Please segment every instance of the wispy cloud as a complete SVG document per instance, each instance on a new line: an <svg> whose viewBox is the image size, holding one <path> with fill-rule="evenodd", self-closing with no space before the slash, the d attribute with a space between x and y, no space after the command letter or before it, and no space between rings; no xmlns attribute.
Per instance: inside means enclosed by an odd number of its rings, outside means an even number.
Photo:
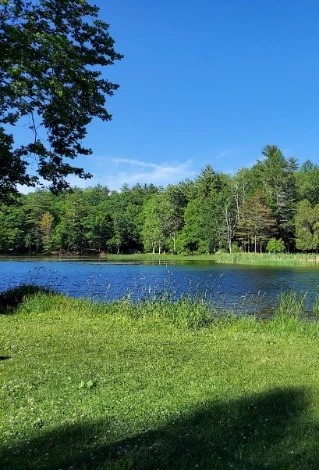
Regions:
<svg viewBox="0 0 319 470"><path fill-rule="evenodd" d="M77 165L84 168L94 176L90 179L84 180L72 175L67 178L71 186L82 188L99 185L106 186L112 190L118 190L125 184L132 186L138 183L143 184L153 184L164 187L170 184L175 184L188 178L193 179L200 173L200 167L204 167L205 161L203 158L189 159L185 161L176 161L159 163L140 159L116 156L91 155L87 158L79 157L77 161ZM237 169L232 156L236 153L234 149L226 149L219 152L212 153L210 157L206 159L206 163L211 163L217 171L225 171L231 173L235 172ZM29 192L31 188L19 188L24 192Z"/></svg>
<svg viewBox="0 0 319 470"><path fill-rule="evenodd" d="M90 156L90 172L95 176L88 180L80 180L72 175L67 180L74 186L82 187L93 186L99 184L109 187L112 190L118 190L125 184L131 186L138 183L143 184L152 184L163 186L176 183L184 179L193 177L197 173L192 167L192 160L188 160L184 162L158 164L153 162L130 158L114 157Z"/></svg>
<svg viewBox="0 0 319 470"><path fill-rule="evenodd" d="M215 162L224 161L225 158L232 156L235 152L235 150L224 150L213 156L214 163Z"/></svg>
<svg viewBox="0 0 319 470"><path fill-rule="evenodd" d="M139 183L152 183L156 185L160 185L165 186L169 184L176 183L186 178L193 176L194 172L191 167L191 161L187 161L182 163L172 164L157 164L150 162L132 159L122 158L123 159L118 158L113 161L118 167L118 172L116 176L116 185L121 186L124 184L133 185ZM110 188L114 183L114 178L108 178Z"/></svg>
<svg viewBox="0 0 319 470"><path fill-rule="evenodd" d="M147 162L135 159L123 158L112 158L113 162L117 164L129 164L134 166L150 168L157 168L161 166L150 162Z"/></svg>

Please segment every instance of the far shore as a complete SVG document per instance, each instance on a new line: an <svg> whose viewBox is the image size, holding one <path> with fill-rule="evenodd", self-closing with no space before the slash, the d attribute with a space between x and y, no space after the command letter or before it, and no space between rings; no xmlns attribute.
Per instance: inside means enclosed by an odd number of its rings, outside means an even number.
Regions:
<svg viewBox="0 0 319 470"><path fill-rule="evenodd" d="M241 252L231 254L227 253L205 254L185 254L185 255L165 253L146 253L122 254L98 253L96 252L83 254L70 252L59 254L14 254L0 255L0 261L15 260L38 260L55 261L98 260L108 262L131 262L158 263L208 262L226 264L252 265L285 266L319 266L319 254L313 253L283 253L279 254L263 253L245 253Z"/></svg>

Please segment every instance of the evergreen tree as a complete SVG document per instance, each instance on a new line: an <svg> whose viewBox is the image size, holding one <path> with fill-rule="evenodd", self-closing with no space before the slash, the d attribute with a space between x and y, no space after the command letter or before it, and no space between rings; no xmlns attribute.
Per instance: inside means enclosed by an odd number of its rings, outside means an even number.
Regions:
<svg viewBox="0 0 319 470"><path fill-rule="evenodd" d="M272 216L270 210L265 202L264 196L260 193L256 193L255 195L247 199L241 207L240 214L240 218L236 228L236 236L244 248L249 252L252 248L256 253L259 245L259 251L262 251L266 241L275 233L276 227L276 221Z"/></svg>
<svg viewBox="0 0 319 470"><path fill-rule="evenodd" d="M271 211L272 215L276 220L278 236L283 239L288 251L294 250L294 221L297 199L296 176L297 164L295 158L285 158L279 148L274 145L268 145L263 148L262 152L264 159L255 165L254 171L262 189L267 204Z"/></svg>

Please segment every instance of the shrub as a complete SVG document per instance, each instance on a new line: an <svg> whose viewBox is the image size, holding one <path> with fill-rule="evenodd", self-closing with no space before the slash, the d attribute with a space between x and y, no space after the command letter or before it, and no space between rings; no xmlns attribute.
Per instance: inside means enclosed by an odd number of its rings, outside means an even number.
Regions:
<svg viewBox="0 0 319 470"><path fill-rule="evenodd" d="M268 242L266 247L266 251L270 253L283 253L285 250L285 245L283 240L282 239L270 238Z"/></svg>

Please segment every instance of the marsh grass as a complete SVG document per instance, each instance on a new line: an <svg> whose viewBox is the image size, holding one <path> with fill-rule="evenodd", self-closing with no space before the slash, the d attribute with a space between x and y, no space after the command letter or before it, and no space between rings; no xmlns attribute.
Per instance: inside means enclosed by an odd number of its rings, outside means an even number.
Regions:
<svg viewBox="0 0 319 470"><path fill-rule="evenodd" d="M214 255L215 262L239 264L263 265L286 266L296 266L300 265L311 266L319 264L319 257L315 254L291 253L293 254L285 253L278 254L270 253L236 253L232 254L224 253L220 253L222 254Z"/></svg>
<svg viewBox="0 0 319 470"><path fill-rule="evenodd" d="M288 292L282 292L279 296L279 304L275 312L276 316L285 319L301 319L302 315L305 314L306 306L305 302L306 298L306 294L298 294L292 290Z"/></svg>
<svg viewBox="0 0 319 470"><path fill-rule="evenodd" d="M268 320L259 321L252 316L237 317L232 314L222 318L203 302L184 299L173 303L149 301L134 303L128 300L102 304L37 291L22 295L22 301L11 308L12 315L0 315L1 356L7 359L0 361L0 463L4 469L72 468L91 469L114 469L265 468L318 469L319 409L319 332L318 323L305 321L296 314L291 316L280 313ZM301 305L299 296L282 298L280 311L291 306Z"/></svg>
<svg viewBox="0 0 319 470"><path fill-rule="evenodd" d="M319 317L319 298L318 294L317 294L314 299L312 310L314 316L317 318Z"/></svg>
<svg viewBox="0 0 319 470"><path fill-rule="evenodd" d="M110 254L106 257L108 261L119 262L151 262L155 264L159 264L167 262L185 262L194 261L213 262L229 264L238 264L280 266L317 266L319 262L319 256L315 254L297 253L282 253L278 254L270 253L235 253L231 254L227 253L210 254L198 255L194 254L184 255L175 255L162 253L161 255L148 253L132 254L129 255L123 254L118 255Z"/></svg>

